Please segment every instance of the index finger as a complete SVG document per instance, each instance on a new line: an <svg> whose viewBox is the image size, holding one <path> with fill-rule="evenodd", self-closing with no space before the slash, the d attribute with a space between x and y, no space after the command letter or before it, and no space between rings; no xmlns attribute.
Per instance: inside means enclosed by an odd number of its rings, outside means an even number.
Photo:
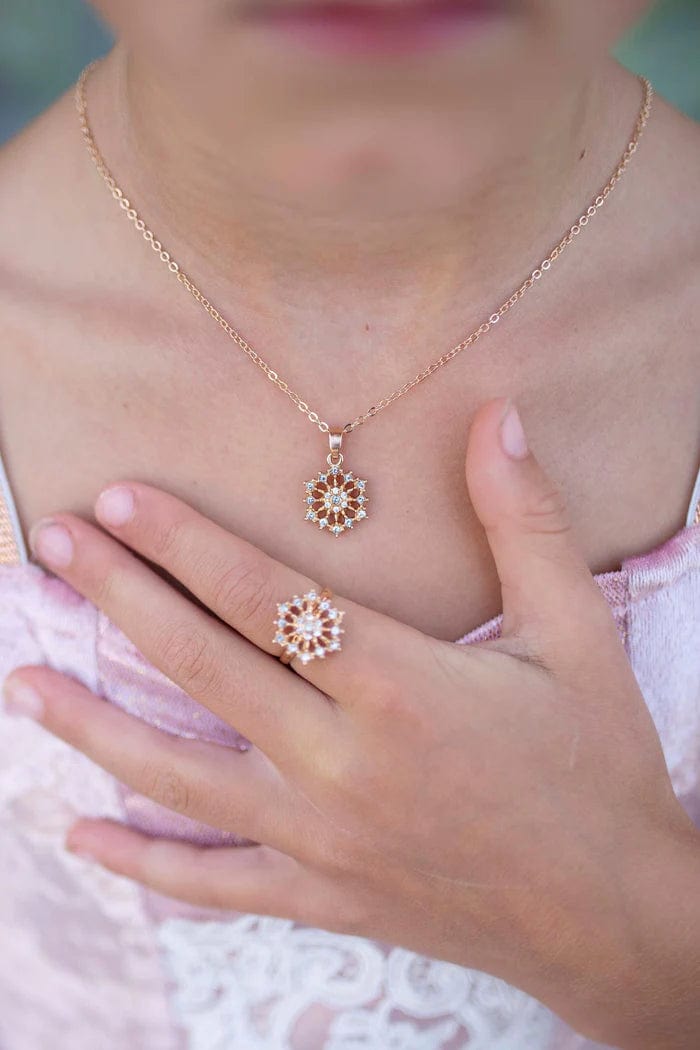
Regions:
<svg viewBox="0 0 700 1050"><path fill-rule="evenodd" d="M99 522L118 539L171 574L218 617L265 652L279 657L284 651L277 638L278 605L314 592L317 597L329 581L315 581L270 557L247 541L234 535L171 494L143 483L123 482L104 490L94 508ZM337 701L354 700L365 693L373 675L385 679L387 666L402 649L404 658L408 633L423 638L420 632L335 594L330 604L342 614L342 633L334 635L340 645L326 655L303 662L296 656L293 661L294 670Z"/></svg>

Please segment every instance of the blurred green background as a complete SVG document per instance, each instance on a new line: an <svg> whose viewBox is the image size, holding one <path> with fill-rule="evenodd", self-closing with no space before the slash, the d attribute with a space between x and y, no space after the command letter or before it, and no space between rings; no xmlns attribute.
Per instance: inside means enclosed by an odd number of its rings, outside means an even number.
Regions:
<svg viewBox="0 0 700 1050"><path fill-rule="evenodd" d="M109 35L89 8L80 0L0 0L0 140L9 136L40 111L75 79L82 66L91 58L106 51L110 45ZM638 72L648 75L659 91L687 112L700 120L700 0L660 0L650 14L619 47L618 54L625 63Z"/></svg>

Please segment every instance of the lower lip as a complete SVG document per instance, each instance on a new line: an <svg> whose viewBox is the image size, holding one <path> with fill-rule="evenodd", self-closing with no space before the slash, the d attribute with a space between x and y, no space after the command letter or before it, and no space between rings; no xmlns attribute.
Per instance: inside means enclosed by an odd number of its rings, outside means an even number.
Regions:
<svg viewBox="0 0 700 1050"><path fill-rule="evenodd" d="M495 4L465 0L424 0L410 4L395 0L393 4L384 6L359 3L313 3L256 11L252 20L309 48L339 55L372 57L397 56L433 50L467 34L476 32L493 22L499 11Z"/></svg>

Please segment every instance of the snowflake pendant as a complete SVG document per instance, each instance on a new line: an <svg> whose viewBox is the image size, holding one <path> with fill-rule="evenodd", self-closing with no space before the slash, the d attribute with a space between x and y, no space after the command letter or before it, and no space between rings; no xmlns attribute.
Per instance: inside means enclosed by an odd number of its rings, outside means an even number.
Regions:
<svg viewBox="0 0 700 1050"><path fill-rule="evenodd" d="M339 450L342 432L332 431L329 436L331 444L331 453L327 458L328 466L325 470L318 473L317 478L304 482L304 503L306 507L306 520L314 524L322 531L326 531L337 537L366 518L368 501L366 480L355 477L352 472L343 469L343 457Z"/></svg>

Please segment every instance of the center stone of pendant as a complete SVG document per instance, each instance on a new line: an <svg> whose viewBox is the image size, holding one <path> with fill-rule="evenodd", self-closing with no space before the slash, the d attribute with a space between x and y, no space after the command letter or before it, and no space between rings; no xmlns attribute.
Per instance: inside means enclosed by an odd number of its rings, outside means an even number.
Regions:
<svg viewBox="0 0 700 1050"><path fill-rule="evenodd" d="M299 617L297 621L297 632L306 640L312 640L318 637L322 632L322 625L318 618L313 614L308 613Z"/></svg>

